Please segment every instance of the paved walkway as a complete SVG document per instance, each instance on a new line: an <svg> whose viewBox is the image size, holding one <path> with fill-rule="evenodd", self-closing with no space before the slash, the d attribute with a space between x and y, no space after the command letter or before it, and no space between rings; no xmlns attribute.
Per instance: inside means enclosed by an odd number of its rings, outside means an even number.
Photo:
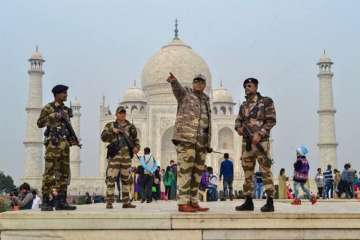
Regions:
<svg viewBox="0 0 360 240"><path fill-rule="evenodd" d="M313 205L309 202L304 200L302 205L298 206L291 205L289 200L277 200L275 203L275 209L277 213L356 213L360 214L360 200L320 200L317 204ZM105 209L105 204L78 205L78 211L85 212L93 212L104 211L113 212L118 211L150 213L153 212L159 212L170 213L177 212L177 206L175 201L155 201L151 203L147 203L133 202L138 207L134 209L121 209L121 203L115 204L112 210ZM199 205L209 207L210 209L209 213L230 213L241 214L241 212L234 211L235 207L243 202L243 200L235 200L233 201L202 202ZM255 212L260 212L260 207L265 204L265 200L254 200L255 206Z"/></svg>

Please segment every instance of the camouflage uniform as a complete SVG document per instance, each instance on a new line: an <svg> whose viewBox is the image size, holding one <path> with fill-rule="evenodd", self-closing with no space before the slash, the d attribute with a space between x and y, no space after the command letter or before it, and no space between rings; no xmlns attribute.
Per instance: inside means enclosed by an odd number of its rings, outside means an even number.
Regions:
<svg viewBox="0 0 360 240"><path fill-rule="evenodd" d="M198 190L202 173L204 171L206 154L210 146L211 136L211 112L209 101L209 97L205 94L196 94L190 88L184 87L175 79L171 84L174 94L178 102L178 106L173 142L176 146L177 154L178 174L177 178L179 187L179 205L188 204L194 204L198 203Z"/></svg>
<svg viewBox="0 0 360 240"><path fill-rule="evenodd" d="M56 188L60 192L66 195L68 186L70 182L70 148L71 144L68 140L69 133L66 128L63 121L56 118L55 115L55 109L57 108L62 110L65 116L64 117L70 121L70 117L72 117L72 113L71 109L62 104L55 102L51 102L44 107L37 122L39 128L47 127L45 139L44 143L46 148L45 153L45 166L42 185L42 196L49 196L51 192L52 188Z"/></svg>
<svg viewBox="0 0 360 240"><path fill-rule="evenodd" d="M267 155L266 158L253 144L250 151L246 151L246 142L243 140L241 161L245 176L245 182L243 188L245 196L251 197L254 187L253 178L257 158L263 177L265 191L268 197L273 198L275 189L274 190L273 178L271 170L271 162L267 160L270 158L270 145L269 141L270 131L276 124L276 113L272 99L268 97L264 97L257 93L254 97L250 98L247 97L240 107L238 116L235 122L235 129L242 128L245 124L252 134L257 132L262 138L260 143Z"/></svg>
<svg viewBox="0 0 360 240"><path fill-rule="evenodd" d="M129 203L130 181L131 160L128 146L123 146L120 150L117 155L110 159L108 159L108 166L106 172L106 177L105 182L107 186L106 194L106 198L107 202L113 203L114 201L115 181L120 172L120 176L122 185L122 199L124 204ZM111 122L106 124L102 132L101 137L102 141L110 143L116 141L118 137L113 131L114 128L119 128L123 129L125 133L136 147L140 148L139 143L137 136L137 130L133 124L126 120L124 124L120 124L117 122ZM131 148L130 151L134 151Z"/></svg>

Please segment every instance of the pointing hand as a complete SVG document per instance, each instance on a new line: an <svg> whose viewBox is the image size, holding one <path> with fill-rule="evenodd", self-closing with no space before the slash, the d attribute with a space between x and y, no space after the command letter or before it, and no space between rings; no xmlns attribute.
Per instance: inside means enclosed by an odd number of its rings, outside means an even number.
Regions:
<svg viewBox="0 0 360 240"><path fill-rule="evenodd" d="M169 75L171 75L167 78L167 82L171 83L172 82L178 79L170 72Z"/></svg>

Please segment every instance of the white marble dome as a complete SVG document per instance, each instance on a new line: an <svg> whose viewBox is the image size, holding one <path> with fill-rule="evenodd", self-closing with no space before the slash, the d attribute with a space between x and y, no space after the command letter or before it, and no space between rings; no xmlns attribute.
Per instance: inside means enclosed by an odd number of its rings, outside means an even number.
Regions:
<svg viewBox="0 0 360 240"><path fill-rule="evenodd" d="M233 98L231 94L226 88L222 87L214 89L213 90L213 101L214 103L218 102L225 103L233 103Z"/></svg>
<svg viewBox="0 0 360 240"><path fill-rule="evenodd" d="M142 89L135 86L130 88L128 88L123 97L122 102L146 102L146 98L144 93Z"/></svg>
<svg viewBox="0 0 360 240"><path fill-rule="evenodd" d="M43 60L43 57L41 53L36 49L36 50L31 56L30 60Z"/></svg>
<svg viewBox="0 0 360 240"><path fill-rule="evenodd" d="M211 89L211 74L207 64L198 54L194 52L190 46L186 44L178 38L174 38L170 43L164 46L148 60L143 69L141 78L142 82L142 86L146 96L148 97L149 101L158 102L164 102L164 100L173 100L171 88L169 84L166 80L169 75L171 71L184 86L191 86L194 77L199 74L203 74L207 79L207 85L206 92L209 93Z"/></svg>
<svg viewBox="0 0 360 240"><path fill-rule="evenodd" d="M325 52L324 52L320 58L319 61L319 63L332 63L332 61L330 57L329 58Z"/></svg>

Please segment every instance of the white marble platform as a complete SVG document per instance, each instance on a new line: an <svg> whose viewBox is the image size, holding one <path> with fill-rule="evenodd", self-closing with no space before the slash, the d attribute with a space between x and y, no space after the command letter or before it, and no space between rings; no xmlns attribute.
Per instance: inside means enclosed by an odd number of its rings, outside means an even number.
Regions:
<svg viewBox="0 0 360 240"><path fill-rule="evenodd" d="M106 210L104 204L86 205L79 206L77 211L57 211L51 212L31 211L9 212L0 214L0 224L1 240L26 239L84 239L88 240L95 239L107 240L118 239L134 240L139 239L180 239L184 240L201 239L316 239L360 239L360 200L341 200L321 201L314 206L307 202L300 206L293 206L287 201L275 201L276 213L260 213L259 208L265 202L261 200L255 202L256 210L252 212L238 212L234 211L235 206L240 204L241 200L235 201L202 203L202 205L210 207L211 211L204 213L181 213L177 212L176 202L169 202L159 201L148 204L134 203L139 206L135 209L122 209L118 203L113 210Z"/></svg>

